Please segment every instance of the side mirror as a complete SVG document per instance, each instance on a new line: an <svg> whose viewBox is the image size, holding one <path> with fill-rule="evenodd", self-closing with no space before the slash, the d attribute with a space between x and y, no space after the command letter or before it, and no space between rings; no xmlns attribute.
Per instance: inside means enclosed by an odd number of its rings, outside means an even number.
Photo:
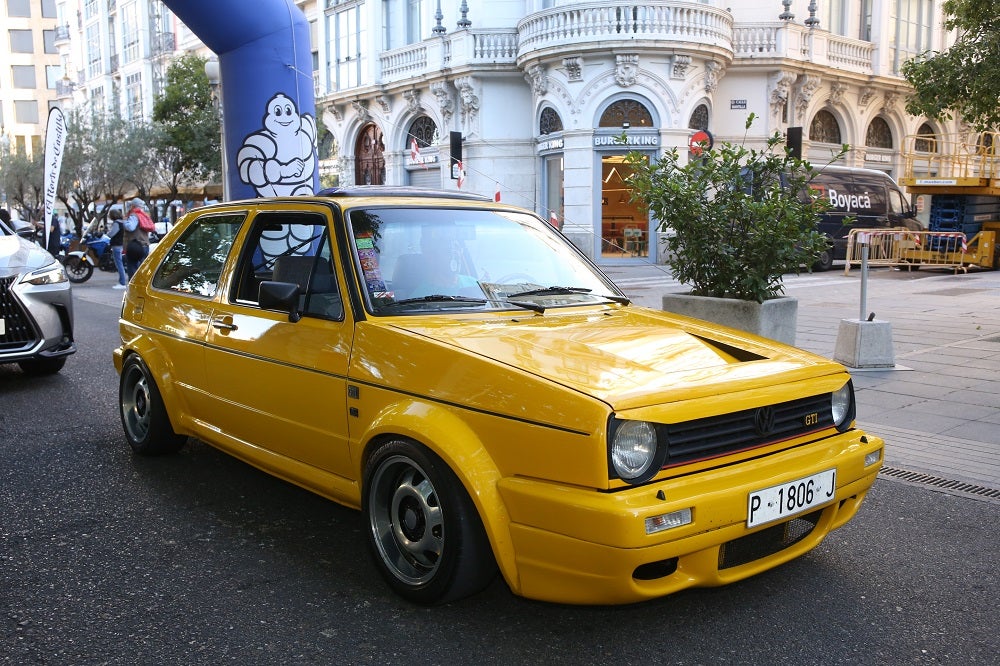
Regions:
<svg viewBox="0 0 1000 666"><path fill-rule="evenodd" d="M289 321L295 322L299 320L298 303L301 291L297 283L262 281L259 286L258 302L261 308L280 311L289 313Z"/></svg>

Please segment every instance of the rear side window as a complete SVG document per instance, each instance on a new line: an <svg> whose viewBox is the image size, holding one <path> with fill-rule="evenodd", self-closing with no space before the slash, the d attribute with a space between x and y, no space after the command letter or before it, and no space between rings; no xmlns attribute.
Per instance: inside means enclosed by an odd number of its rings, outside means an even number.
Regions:
<svg viewBox="0 0 1000 666"><path fill-rule="evenodd" d="M152 281L153 288L175 291L211 299L216 294L223 266L246 217L246 212L236 214L206 215L194 221L174 244L163 261L157 269Z"/></svg>

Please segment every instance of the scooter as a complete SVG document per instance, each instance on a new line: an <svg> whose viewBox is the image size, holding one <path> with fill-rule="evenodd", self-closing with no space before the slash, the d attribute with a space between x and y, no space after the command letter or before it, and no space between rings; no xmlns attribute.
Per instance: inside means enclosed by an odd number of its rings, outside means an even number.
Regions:
<svg viewBox="0 0 1000 666"><path fill-rule="evenodd" d="M88 233L80 243L71 243L71 250L67 252L64 262L65 269L68 279L73 283L81 283L87 281L92 275L95 267L108 271L116 271L109 239L105 237L96 237Z"/></svg>

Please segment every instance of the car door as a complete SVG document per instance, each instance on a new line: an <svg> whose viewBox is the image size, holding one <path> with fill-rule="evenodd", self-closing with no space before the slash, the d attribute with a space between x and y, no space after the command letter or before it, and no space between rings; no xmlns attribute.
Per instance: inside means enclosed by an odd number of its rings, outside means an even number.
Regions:
<svg viewBox="0 0 1000 666"><path fill-rule="evenodd" d="M344 308L330 233L331 212L325 206L262 206L250 222L230 282L230 288L213 313L207 340L205 369L217 427L240 446L256 447L281 456L272 462L294 477L297 462L350 478L351 465L347 444L346 379L353 326ZM264 309L257 301L261 281L295 282L301 288L300 309L295 314Z"/></svg>

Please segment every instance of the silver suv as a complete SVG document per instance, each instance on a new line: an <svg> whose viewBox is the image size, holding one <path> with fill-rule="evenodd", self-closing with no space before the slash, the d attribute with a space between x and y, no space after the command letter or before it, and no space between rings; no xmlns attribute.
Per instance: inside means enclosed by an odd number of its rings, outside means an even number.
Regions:
<svg viewBox="0 0 1000 666"><path fill-rule="evenodd" d="M73 315L71 286L61 264L46 250L18 235L0 220L0 364L17 363L23 372L33 375L55 374L63 367L68 356L76 351L73 335Z"/></svg>

